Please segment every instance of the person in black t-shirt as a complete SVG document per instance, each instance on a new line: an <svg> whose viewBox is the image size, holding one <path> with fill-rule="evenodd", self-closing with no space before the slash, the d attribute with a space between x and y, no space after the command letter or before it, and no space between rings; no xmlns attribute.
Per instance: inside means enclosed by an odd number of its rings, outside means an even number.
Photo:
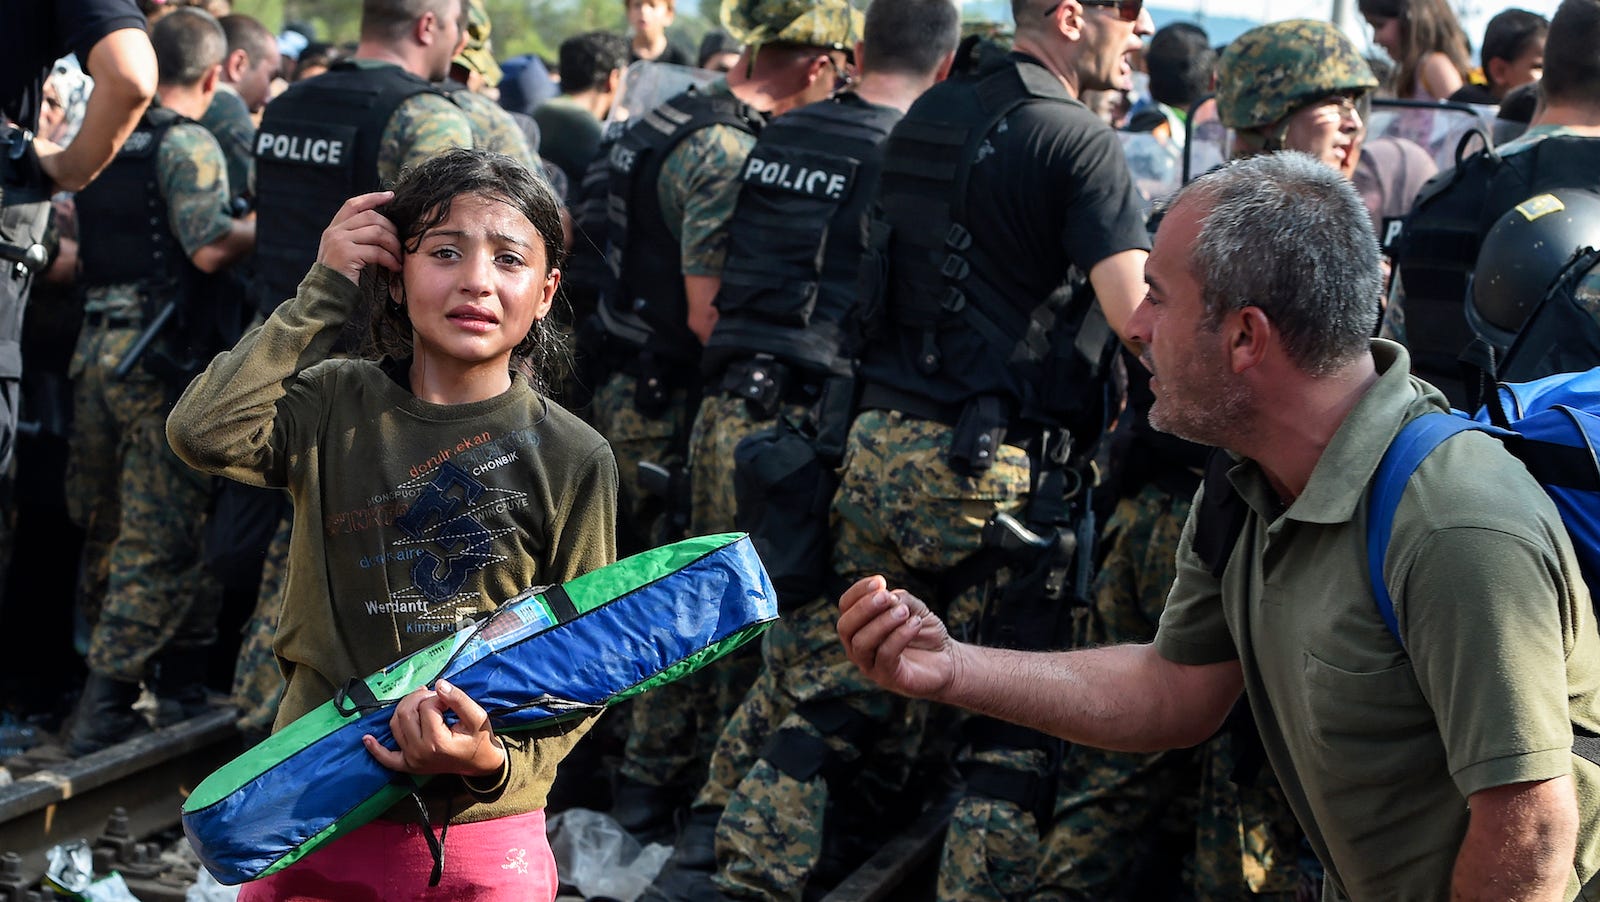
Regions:
<svg viewBox="0 0 1600 902"><path fill-rule="evenodd" d="M145 20L132 0L56 0L44 3L10 4L0 28L0 112L12 123L31 131L37 128L44 81L56 59L69 51L76 54L95 84L82 127L68 150L41 143L36 145L42 170L61 190L80 191L109 162L139 119L155 92L156 62L145 29Z"/></svg>
<svg viewBox="0 0 1600 902"><path fill-rule="evenodd" d="M0 196L4 197L0 210L0 472L8 471L13 454L21 363L20 338L23 310L33 275L49 263L43 240L49 217L49 195L56 190L78 191L87 185L108 164L136 125L155 92L156 65L143 17L132 0L56 0L8 4L0 22ZM39 126L44 84L55 60L70 50L97 85L87 104L83 122L71 145L65 149L32 136Z"/></svg>

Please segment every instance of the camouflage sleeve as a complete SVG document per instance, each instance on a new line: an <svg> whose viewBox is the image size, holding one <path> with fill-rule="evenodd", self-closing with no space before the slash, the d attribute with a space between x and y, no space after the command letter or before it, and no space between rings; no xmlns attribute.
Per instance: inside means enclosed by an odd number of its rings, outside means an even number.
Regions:
<svg viewBox="0 0 1600 902"><path fill-rule="evenodd" d="M668 226L679 237L683 274L720 276L727 249L727 224L733 215L740 188L740 170L756 140L754 136L730 126L712 125L687 137L671 152L663 163L657 187L659 201Z"/></svg>
<svg viewBox="0 0 1600 902"><path fill-rule="evenodd" d="M230 192L224 156L215 138L199 124L180 123L169 129L158 151L157 164L162 194L167 204L170 228L187 254L191 256L199 249L227 234L232 227L229 212Z"/></svg>
<svg viewBox="0 0 1600 902"><path fill-rule="evenodd" d="M390 185L404 168L418 165L435 155L450 148L473 146L473 134L466 116L452 101L438 94L422 93L404 100L391 116L381 138L378 163L380 184Z"/></svg>
<svg viewBox="0 0 1600 902"><path fill-rule="evenodd" d="M455 94L455 101L470 123L472 137L472 146L506 154L518 160L531 169L537 170L537 161L524 134L509 114L496 103L483 95L465 91Z"/></svg>
<svg viewBox="0 0 1600 902"><path fill-rule="evenodd" d="M213 135L222 149L227 164L230 187L235 195L253 192L254 174L254 160L253 147L256 128L242 99L219 90L206 114L200 121Z"/></svg>

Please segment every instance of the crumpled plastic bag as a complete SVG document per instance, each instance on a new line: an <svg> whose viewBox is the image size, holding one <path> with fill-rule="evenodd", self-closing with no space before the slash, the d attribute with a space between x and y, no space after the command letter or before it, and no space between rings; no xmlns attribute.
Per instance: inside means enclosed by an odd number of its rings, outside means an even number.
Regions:
<svg viewBox="0 0 1600 902"><path fill-rule="evenodd" d="M85 902L140 902L130 891L119 873L113 872L110 876L90 884L78 897Z"/></svg>
<svg viewBox="0 0 1600 902"><path fill-rule="evenodd" d="M129 890L120 874L114 872L109 876L95 881L93 874L93 856L89 844L83 840L75 840L49 848L47 854L47 868L42 884L57 895L86 902L140 902Z"/></svg>
<svg viewBox="0 0 1600 902"><path fill-rule="evenodd" d="M240 891L240 886L223 886L204 868L198 870L197 881L186 890L185 902L235 902Z"/></svg>
<svg viewBox="0 0 1600 902"><path fill-rule="evenodd" d="M50 888L74 895L83 892L93 882L93 859L91 849L85 840L74 840L50 848L47 853L47 865L44 883Z"/></svg>
<svg viewBox="0 0 1600 902"><path fill-rule="evenodd" d="M643 847L613 819L604 813L574 807L548 820L547 832L562 883L575 887L586 897L604 897L622 902L634 902L653 881L673 851L670 847L656 842Z"/></svg>

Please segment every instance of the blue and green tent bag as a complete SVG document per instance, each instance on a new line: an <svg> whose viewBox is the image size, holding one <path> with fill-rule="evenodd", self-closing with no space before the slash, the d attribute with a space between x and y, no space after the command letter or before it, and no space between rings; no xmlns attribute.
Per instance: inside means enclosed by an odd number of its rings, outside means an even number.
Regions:
<svg viewBox="0 0 1600 902"><path fill-rule="evenodd" d="M307 713L211 775L196 787L182 807L183 828L206 869L223 884L237 884L278 872L333 839L364 824L415 791L425 779L388 771L365 750L360 737L368 732L389 748L395 746L388 724L396 702L410 692L444 677L487 710L496 733L541 729L582 718L692 672L759 635L777 617L776 594L747 536L735 533L693 538L641 553L556 586L531 589L504 604L482 620L363 679L352 680L332 700Z"/></svg>

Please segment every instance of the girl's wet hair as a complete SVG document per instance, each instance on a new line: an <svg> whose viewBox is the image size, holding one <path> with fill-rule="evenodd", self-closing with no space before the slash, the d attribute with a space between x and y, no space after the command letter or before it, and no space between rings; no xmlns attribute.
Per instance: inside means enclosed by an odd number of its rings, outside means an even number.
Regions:
<svg viewBox="0 0 1600 902"><path fill-rule="evenodd" d="M545 179L508 155L480 149L451 149L403 172L393 187L395 196L381 211L393 222L406 254L416 252L424 235L449 218L452 202L461 196L476 196L503 202L524 215L543 240L547 270L559 268L564 258L559 202ZM546 392L568 360L565 331L562 326L564 302L559 292L549 314L533 323L528 333L513 350L512 362L536 388ZM389 298L389 274L381 273L368 294L372 309L370 341L376 354L401 359L412 354L412 331L406 311Z"/></svg>

